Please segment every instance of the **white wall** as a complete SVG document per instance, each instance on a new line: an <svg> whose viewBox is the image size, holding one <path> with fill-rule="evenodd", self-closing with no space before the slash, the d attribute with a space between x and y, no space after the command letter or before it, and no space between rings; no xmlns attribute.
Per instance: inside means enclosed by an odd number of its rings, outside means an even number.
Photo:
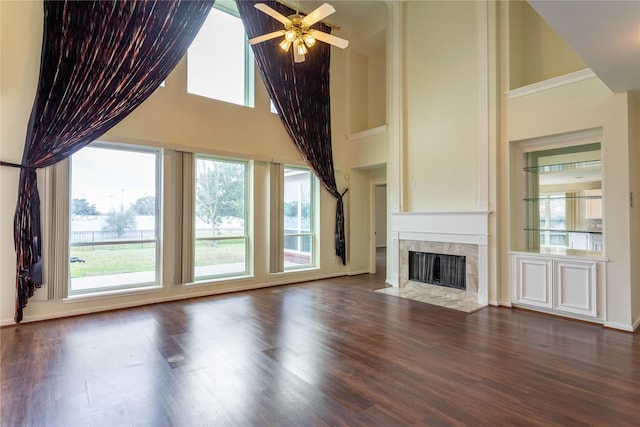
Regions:
<svg viewBox="0 0 640 427"><path fill-rule="evenodd" d="M456 211L471 211L476 209L477 193L478 91L477 6L475 2L407 2L405 17L405 50L406 79L404 87L405 113L404 191L406 196L404 211L411 212Z"/></svg>
<svg viewBox="0 0 640 427"><path fill-rule="evenodd" d="M158 292L71 303L58 301L40 301L43 290L31 300L25 311L25 321L29 321L233 290L258 287L344 274L349 269L340 265L334 247L335 199L325 191L321 191L320 270L272 276L268 274L267 248L268 244L268 164L265 160L302 164L297 151L288 138L277 116L269 112L268 96L256 70L255 108L246 108L186 94L186 63L184 59L166 80L166 87L160 88L140 107L107 134L106 139L250 158L258 160L254 167L255 217L255 278L224 282L211 286L188 287L168 285ZM38 76L42 27L42 2L4 2L0 3L1 28L0 39L0 92L1 112L0 155L2 160L20 163L27 122L33 101ZM2 167L0 171L1 206L0 211L0 319L1 324L12 323L15 297L15 254L13 244L13 221L19 173L17 169ZM346 52L332 48L331 93L333 117L334 155L339 190L346 187L344 172L347 168L347 109ZM175 242L171 242L172 228L176 228L171 211L167 206L164 219L165 245L164 260L171 260ZM171 173L172 158L166 158L164 172ZM48 208L42 204L42 212Z"/></svg>
<svg viewBox="0 0 640 427"><path fill-rule="evenodd" d="M350 202L349 223L349 252L350 272L353 274L359 274L369 272L369 244L370 214L367 170L354 169L349 172L349 198Z"/></svg>
<svg viewBox="0 0 640 427"><path fill-rule="evenodd" d="M350 134L356 133L368 129L368 108L362 108L369 104L368 92L369 70L367 57L354 51L349 51L349 67L348 72L350 84L349 88L350 90L349 96Z"/></svg>
<svg viewBox="0 0 640 427"><path fill-rule="evenodd" d="M27 121L33 101L37 82L37 69L39 65L39 54L42 30L42 2L0 2L0 145L0 158L4 161L21 163ZM17 191L19 170L0 166L0 321L4 323L14 317L16 257L14 252L13 217L17 199Z"/></svg>
<svg viewBox="0 0 640 427"><path fill-rule="evenodd" d="M384 125L386 124L386 48L383 47L371 53L368 58L368 127L369 129Z"/></svg>
<svg viewBox="0 0 640 427"><path fill-rule="evenodd" d="M587 68L586 64L582 60L572 49L537 13L526 1L510 1L508 5L509 22L510 88L513 89Z"/></svg>

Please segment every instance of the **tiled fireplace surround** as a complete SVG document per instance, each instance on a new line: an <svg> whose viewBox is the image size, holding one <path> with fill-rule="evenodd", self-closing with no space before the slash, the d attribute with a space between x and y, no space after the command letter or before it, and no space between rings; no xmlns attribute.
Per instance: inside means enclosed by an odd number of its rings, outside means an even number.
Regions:
<svg viewBox="0 0 640 427"><path fill-rule="evenodd" d="M401 288L409 286L436 287L435 291L450 298L476 302L480 306L486 306L488 302L488 263L487 252L488 230L488 212L438 212L436 213L394 213L392 225L393 249L397 255L393 260L391 266L390 284ZM466 270L466 290L458 290L435 285L413 282L408 280L408 251L426 252L465 256Z"/></svg>

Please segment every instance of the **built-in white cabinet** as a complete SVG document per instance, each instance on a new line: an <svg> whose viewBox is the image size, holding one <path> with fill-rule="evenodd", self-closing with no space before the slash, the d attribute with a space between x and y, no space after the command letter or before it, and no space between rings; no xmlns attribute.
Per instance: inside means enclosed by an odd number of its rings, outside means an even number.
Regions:
<svg viewBox="0 0 640 427"><path fill-rule="evenodd" d="M602 260L541 254L515 253L512 256L512 269L513 277L512 302L515 306L519 306L587 320L599 321L604 320L605 312L605 262Z"/></svg>
<svg viewBox="0 0 640 427"><path fill-rule="evenodd" d="M533 306L548 308L552 308L552 292L553 270L553 263L551 259L535 257L516 256L514 259L515 280L513 281L516 285L514 291L514 302L521 303Z"/></svg>

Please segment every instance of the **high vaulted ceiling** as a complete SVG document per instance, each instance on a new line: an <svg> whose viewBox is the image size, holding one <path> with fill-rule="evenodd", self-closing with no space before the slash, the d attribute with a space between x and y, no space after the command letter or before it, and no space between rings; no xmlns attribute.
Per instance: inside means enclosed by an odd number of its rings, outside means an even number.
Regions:
<svg viewBox="0 0 640 427"><path fill-rule="evenodd" d="M363 21L368 19L370 15L374 14L387 7L384 1L378 0L328 0L324 1L312 0L299 0L300 10L306 13L311 11L324 3L329 3L336 9L335 13L325 19L328 23L345 28L352 28ZM285 0L283 2L292 6L295 8L296 0Z"/></svg>
<svg viewBox="0 0 640 427"><path fill-rule="evenodd" d="M576 0L571 1L529 0L529 3L536 11L575 51L592 70L613 92L640 91L640 0L606 1L601 0L597 1Z"/></svg>
<svg viewBox="0 0 640 427"><path fill-rule="evenodd" d="M529 3L544 20L565 40L604 83L615 93L630 91L640 95L640 0L528 0ZM342 27L344 32L350 33L353 48L361 43L354 32L374 14L386 9L388 1L354 0L327 0L337 11L325 20L332 24ZM299 2L301 11L309 12L326 1L303 1ZM289 4L295 5L295 0L290 0Z"/></svg>
<svg viewBox="0 0 640 427"><path fill-rule="evenodd" d="M386 28L386 15L387 5L385 1L375 0L304 0L298 2L301 13L305 14L310 12L327 1L337 10L323 21L340 28L331 33L341 37L349 39L351 49L366 54L384 47L386 42L384 30ZM380 16L385 17L382 25L371 21ZM295 8L295 0L286 0L282 2Z"/></svg>

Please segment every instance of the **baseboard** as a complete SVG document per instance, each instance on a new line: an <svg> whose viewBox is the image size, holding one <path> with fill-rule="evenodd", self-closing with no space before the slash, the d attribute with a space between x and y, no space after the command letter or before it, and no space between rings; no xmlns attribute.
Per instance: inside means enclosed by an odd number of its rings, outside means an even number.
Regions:
<svg viewBox="0 0 640 427"><path fill-rule="evenodd" d="M633 333L638 326L638 322L637 322L630 326L613 322L605 322L603 327L620 330Z"/></svg>
<svg viewBox="0 0 640 427"><path fill-rule="evenodd" d="M36 315L25 315L21 324L50 320L89 314L131 308L182 300L253 290L320 280L344 276L344 273L336 273L332 274L320 274L298 280L291 280L291 277L286 277L267 283L255 283L220 289L216 289L205 286L201 286L202 292L195 291L184 294L167 295L128 303L119 301L113 304L102 305L99 307L83 307L76 309L66 310L61 312ZM17 325L12 317L0 320L0 327L5 327ZM38 304L47 303L47 301L34 301L30 304Z"/></svg>
<svg viewBox="0 0 640 427"><path fill-rule="evenodd" d="M365 274L369 274L369 271L367 270L361 270L359 271L353 271L348 273L349 277L350 276Z"/></svg>

